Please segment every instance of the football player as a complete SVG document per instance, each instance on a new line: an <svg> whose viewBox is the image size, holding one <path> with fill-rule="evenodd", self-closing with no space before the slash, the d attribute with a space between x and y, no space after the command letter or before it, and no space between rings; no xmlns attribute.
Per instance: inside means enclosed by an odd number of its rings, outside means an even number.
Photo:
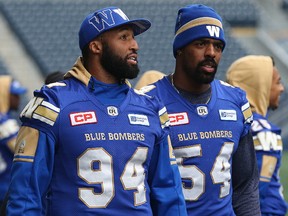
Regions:
<svg viewBox="0 0 288 216"><path fill-rule="evenodd" d="M138 94L131 88L126 80L135 78L139 73L137 54L139 48L134 36L146 31L152 23L145 19L130 20L121 9L114 7L108 7L89 14L82 23L79 32L79 45L83 56L78 58L74 66L65 75L64 81L44 85L40 91L35 91L34 96L21 113L22 126L17 139L17 144L14 160L8 205L8 215L52 215L133 215L141 216L153 215L166 216L186 215L185 203L181 188L181 180L175 158L169 143L168 131L169 119L165 107L155 98Z"/></svg>
<svg viewBox="0 0 288 216"><path fill-rule="evenodd" d="M200 4L193 4L180 9L176 20L175 35L173 45L173 52L176 59L175 72L166 76L153 84L142 88L141 91L151 95L157 95L167 108L171 125L170 136L182 179L182 187L186 203L188 215L219 215L231 216L236 215L255 216L260 215L258 188L258 174L257 165L250 128L252 121L252 114L244 91L237 89L222 81L214 79L226 42L221 18L214 9Z"/></svg>

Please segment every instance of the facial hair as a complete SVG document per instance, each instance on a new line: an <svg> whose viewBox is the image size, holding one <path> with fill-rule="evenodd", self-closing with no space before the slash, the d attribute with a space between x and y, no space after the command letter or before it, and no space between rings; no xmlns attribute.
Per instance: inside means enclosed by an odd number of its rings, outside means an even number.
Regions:
<svg viewBox="0 0 288 216"><path fill-rule="evenodd" d="M103 51L102 56L100 60L100 62L105 70L115 77L119 80L128 79L133 79L137 77L139 73L139 69L137 64L135 65L129 65L127 62L127 55L124 59L115 53L109 46L106 42L103 42Z"/></svg>
<svg viewBox="0 0 288 216"><path fill-rule="evenodd" d="M217 64L214 59L208 58L198 63L198 64L195 69L192 69L186 66L186 67L184 66L186 72L189 77L191 78L196 82L200 84L209 84L214 80L217 70L218 65ZM215 69L215 71L213 73L209 72L209 73L202 70L201 68L202 66L207 64L208 62L210 66L211 64Z"/></svg>

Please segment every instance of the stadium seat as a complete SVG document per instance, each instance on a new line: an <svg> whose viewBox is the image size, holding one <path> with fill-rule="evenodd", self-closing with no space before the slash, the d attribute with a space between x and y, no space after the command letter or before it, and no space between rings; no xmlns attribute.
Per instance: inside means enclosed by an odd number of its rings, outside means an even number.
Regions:
<svg viewBox="0 0 288 216"><path fill-rule="evenodd" d="M283 0L282 3L282 9L287 10L288 10L288 0Z"/></svg>
<svg viewBox="0 0 288 216"><path fill-rule="evenodd" d="M64 71L68 70L80 54L78 46L78 30L81 23L86 14L98 8L114 5L121 8L132 18L141 16L149 19L152 23L152 27L144 34L137 37L140 48L139 55L141 72L152 69L160 70L166 73L172 72L174 65L174 58L172 52L172 44L174 32L174 28L177 11L180 7L191 4L190 0L184 0L180 2L172 0L163 0L155 1L149 0L138 2L132 0L120 1L107 1L103 2L85 1L85 3L71 0L53 2L53 1L44 0L42 1L8 1L2 4L0 8L9 21L28 51L38 64L45 75L55 69ZM234 0L217 1L199 0L192 3L204 3L215 8L222 16L225 21L225 32L228 43L223 55L223 59L219 67L219 72L218 76L223 76L229 64L237 58L246 52L230 35L229 30L229 26L241 25L248 26L255 26L257 22L257 9L253 4L243 0L234 1Z"/></svg>
<svg viewBox="0 0 288 216"><path fill-rule="evenodd" d="M5 75L9 74L9 72L6 66L0 58L0 75Z"/></svg>

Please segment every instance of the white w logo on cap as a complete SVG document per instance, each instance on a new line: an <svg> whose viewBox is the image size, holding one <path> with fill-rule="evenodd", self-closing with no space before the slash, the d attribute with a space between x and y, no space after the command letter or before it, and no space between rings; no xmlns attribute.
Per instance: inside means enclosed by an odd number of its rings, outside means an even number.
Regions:
<svg viewBox="0 0 288 216"><path fill-rule="evenodd" d="M216 26L206 26L206 28L208 31L211 37L217 37L217 39L220 35L220 28Z"/></svg>
<svg viewBox="0 0 288 216"><path fill-rule="evenodd" d="M128 21L129 19L126 15L122 10L118 8L119 9L114 9L113 11L121 16L123 19Z"/></svg>
<svg viewBox="0 0 288 216"><path fill-rule="evenodd" d="M89 20L90 25L91 24L100 32L105 29L105 23L109 26L111 26L115 24L114 18L113 17L112 12L109 8L108 10L104 10L98 13Z"/></svg>

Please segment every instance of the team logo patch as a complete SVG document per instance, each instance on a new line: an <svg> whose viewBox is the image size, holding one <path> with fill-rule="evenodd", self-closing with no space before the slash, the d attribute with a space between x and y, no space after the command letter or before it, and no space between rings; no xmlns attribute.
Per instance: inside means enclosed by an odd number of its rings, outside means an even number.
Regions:
<svg viewBox="0 0 288 216"><path fill-rule="evenodd" d="M110 27L115 25L115 21L113 16L115 16L115 13L122 18L121 22L123 22L122 20L130 21L129 20L128 18L121 9L114 9L112 10L108 9L99 12L94 16L89 19L89 24L93 25L97 30L99 32L101 32L107 29L107 28L109 29Z"/></svg>
<svg viewBox="0 0 288 216"><path fill-rule="evenodd" d="M19 154L23 154L24 152L25 147L26 145L26 141L24 140L23 139L19 145L19 148L17 153Z"/></svg>
<svg viewBox="0 0 288 216"><path fill-rule="evenodd" d="M201 106L197 107L197 112L199 116L206 116L208 113L208 108L205 106Z"/></svg>
<svg viewBox="0 0 288 216"><path fill-rule="evenodd" d="M110 116L118 116L118 111L117 107L112 106L108 106L110 107L107 107L107 111Z"/></svg>
<svg viewBox="0 0 288 216"><path fill-rule="evenodd" d="M234 110L219 110L220 118L221 120L232 121L236 121L237 119L236 111Z"/></svg>
<svg viewBox="0 0 288 216"><path fill-rule="evenodd" d="M139 125L149 126L150 125L149 122L148 117L146 115L134 114L128 114L128 116L130 124Z"/></svg>
<svg viewBox="0 0 288 216"><path fill-rule="evenodd" d="M211 37L215 37L219 38L220 34L220 28L217 26L213 26L207 25L206 28L208 31Z"/></svg>
<svg viewBox="0 0 288 216"><path fill-rule="evenodd" d="M82 125L84 124L88 124L97 123L96 113L93 111L87 111L89 112L85 112L71 113L70 116L70 121L72 126Z"/></svg>
<svg viewBox="0 0 288 216"><path fill-rule="evenodd" d="M182 125L189 124L189 120L188 115L186 112L182 112L180 113L176 113L168 114L170 122L170 125L173 126L178 125Z"/></svg>

